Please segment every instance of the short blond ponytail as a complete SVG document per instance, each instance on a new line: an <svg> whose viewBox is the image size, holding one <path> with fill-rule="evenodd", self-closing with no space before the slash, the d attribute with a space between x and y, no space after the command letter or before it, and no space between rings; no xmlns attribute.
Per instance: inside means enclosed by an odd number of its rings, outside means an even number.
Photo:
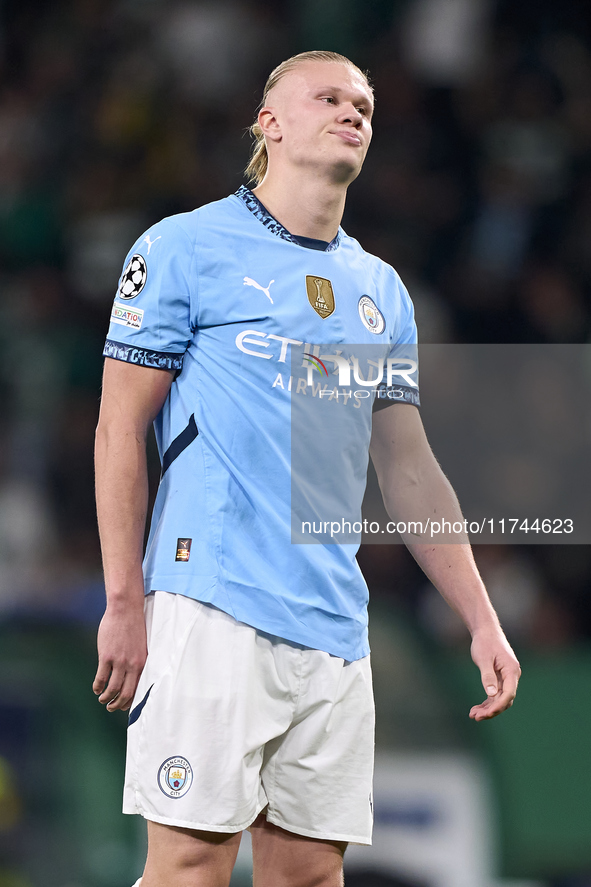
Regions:
<svg viewBox="0 0 591 887"><path fill-rule="evenodd" d="M308 51L296 55L284 61L272 71L266 83L260 108L264 107L270 92L284 76L295 68L300 63L310 61L335 62L348 65L360 74L365 80L371 90L371 87L367 73L363 71L346 57L338 53L330 51ZM248 181L256 186L260 185L266 174L268 167L268 158L266 145L263 133L257 119L248 130L254 139L250 160L245 170L245 174Z"/></svg>
<svg viewBox="0 0 591 887"><path fill-rule="evenodd" d="M254 141L249 162L245 170L245 174L249 182L259 185L265 177L268 166L268 159L266 145L262 130L257 119L249 129Z"/></svg>

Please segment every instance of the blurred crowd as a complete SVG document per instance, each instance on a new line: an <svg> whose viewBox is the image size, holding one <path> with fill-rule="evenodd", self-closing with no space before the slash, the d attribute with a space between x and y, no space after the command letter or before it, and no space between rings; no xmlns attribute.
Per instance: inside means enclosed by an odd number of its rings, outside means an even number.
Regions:
<svg viewBox="0 0 591 887"><path fill-rule="evenodd" d="M363 174L352 187L343 227L366 247L397 267L414 298L422 342L587 343L591 334L591 50L582 3L541 0L337 0L3 0L0 17L0 612L48 610L97 622L103 599L92 486L92 445L100 392L101 354L110 307L124 257L139 233L159 219L224 196L239 187L250 149L247 134L268 72L286 56L309 48L338 49L369 70L377 93L374 140ZM591 550L581 546L477 547L477 557L508 633L517 643L556 646L591 637L591 611L586 601L591 580ZM464 638L453 617L445 612L401 546L362 549L360 557L376 595L393 596L414 612L424 627L448 644Z"/></svg>

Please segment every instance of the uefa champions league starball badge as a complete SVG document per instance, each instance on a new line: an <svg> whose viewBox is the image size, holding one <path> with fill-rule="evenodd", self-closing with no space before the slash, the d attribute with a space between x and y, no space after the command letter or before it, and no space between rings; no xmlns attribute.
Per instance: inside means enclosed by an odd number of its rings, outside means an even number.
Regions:
<svg viewBox="0 0 591 887"><path fill-rule="evenodd" d="M138 296L144 287L147 279L147 267L144 258L138 254L134 254L128 263L122 275L118 290L117 297L124 300L131 300Z"/></svg>
<svg viewBox="0 0 591 887"><path fill-rule="evenodd" d="M192 784L193 778L193 772L188 760L180 756L176 756L167 759L160 767L158 773L158 784L162 792L169 797L174 799L182 797L188 792Z"/></svg>
<svg viewBox="0 0 591 887"><path fill-rule="evenodd" d="M368 295L363 295L360 300L358 306L359 314L362 321L366 328L376 335L382 333L385 327L385 319L373 300Z"/></svg>

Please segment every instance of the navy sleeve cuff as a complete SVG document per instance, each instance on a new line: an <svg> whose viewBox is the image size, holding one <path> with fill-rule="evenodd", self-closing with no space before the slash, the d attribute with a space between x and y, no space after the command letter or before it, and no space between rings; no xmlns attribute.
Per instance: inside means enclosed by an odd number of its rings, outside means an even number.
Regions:
<svg viewBox="0 0 591 887"><path fill-rule="evenodd" d="M385 408L396 403L408 403L420 407L420 399L418 389L405 386L398 386L394 385L387 387L384 383L376 388L376 395L373 406L374 412Z"/></svg>
<svg viewBox="0 0 591 887"><path fill-rule="evenodd" d="M141 348L107 339L103 352L103 356L126 362L144 366L166 370L181 370L184 356L182 353L170 353Z"/></svg>

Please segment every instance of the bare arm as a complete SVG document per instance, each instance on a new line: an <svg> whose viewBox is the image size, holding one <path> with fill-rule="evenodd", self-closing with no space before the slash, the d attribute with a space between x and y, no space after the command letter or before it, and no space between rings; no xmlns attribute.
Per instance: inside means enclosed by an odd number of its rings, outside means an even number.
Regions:
<svg viewBox="0 0 591 887"><path fill-rule="evenodd" d="M454 541L433 543L427 534L407 533L404 540L414 558L445 599L464 621L472 636L471 655L480 672L487 700L471 709L470 717L479 720L493 717L512 705L520 673L519 663L505 637L476 566L467 536L463 533L454 535ZM456 522L463 520L455 493L440 468L429 446L418 410L412 405L396 404L374 414L371 451L386 509L392 520L421 523L424 529L428 520Z"/></svg>
<svg viewBox="0 0 591 887"><path fill-rule="evenodd" d="M101 407L96 436L95 456L97 509L107 598L107 607L99 628L98 641L99 665L93 685L94 691L109 711L129 709L147 654L144 614L144 584L142 572L142 561L148 494L146 443L148 429L168 395L175 372L138 366L107 358L105 362Z"/></svg>

